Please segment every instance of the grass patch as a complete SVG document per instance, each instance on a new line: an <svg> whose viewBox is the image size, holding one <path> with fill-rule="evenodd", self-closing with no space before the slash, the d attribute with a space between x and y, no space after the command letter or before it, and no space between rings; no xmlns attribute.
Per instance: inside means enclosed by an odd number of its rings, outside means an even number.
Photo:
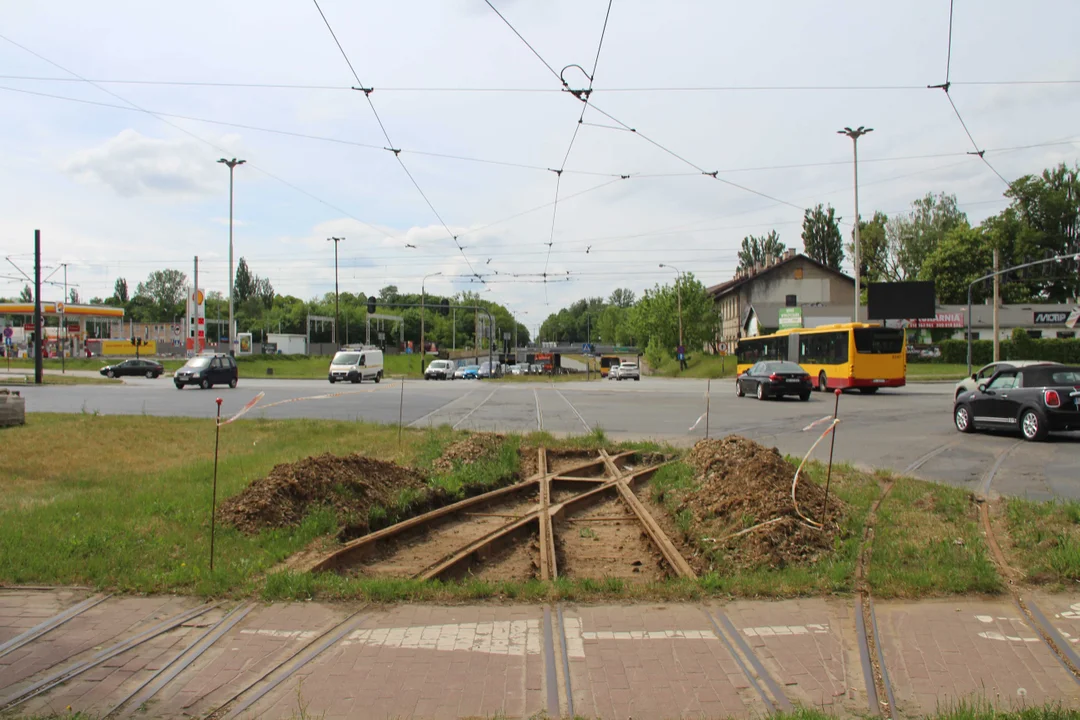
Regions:
<svg viewBox="0 0 1080 720"><path fill-rule="evenodd" d="M1047 585L1059 590L1080 580L1080 503L1073 501L1062 501L1038 503L1010 497L1004 501L1004 519L1006 531L1005 551L1012 555L1011 564L1022 569L1028 582Z"/></svg>
<svg viewBox="0 0 1080 720"><path fill-rule="evenodd" d="M878 511L868 581L874 593L881 597L916 597L968 593L998 593L1003 587L980 530L977 509L970 492L957 488L900 477Z"/></svg>
<svg viewBox="0 0 1080 720"><path fill-rule="evenodd" d="M938 363L908 363L907 368L907 378L912 381L941 380L949 380L958 381L968 376L966 364Z"/></svg>
<svg viewBox="0 0 1080 720"><path fill-rule="evenodd" d="M734 377L736 373L736 358L732 356L720 356L703 353L695 353L690 355L687 370L680 370L678 359L667 357L659 368L654 368L651 374L664 377L677 377L711 379L727 377Z"/></svg>

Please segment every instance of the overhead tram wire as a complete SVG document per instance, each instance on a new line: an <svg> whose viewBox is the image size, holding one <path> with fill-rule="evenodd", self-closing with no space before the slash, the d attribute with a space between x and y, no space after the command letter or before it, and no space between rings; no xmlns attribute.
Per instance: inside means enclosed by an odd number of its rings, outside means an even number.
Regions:
<svg viewBox="0 0 1080 720"><path fill-rule="evenodd" d="M363 93L388 145L385 149L393 153L400 166L434 215L446 231L459 251L473 275L483 283L482 277L477 273L457 237L434 206L409 169L401 158L401 149L395 147L381 118L371 98L374 88L365 86L361 80L346 52L337 37L328 19L319 4L318 0L312 0L322 19L354 78L359 86L352 88Z"/></svg>
<svg viewBox="0 0 1080 720"><path fill-rule="evenodd" d="M79 81L90 85L124 103L132 109L148 115L223 154L229 154L229 151L167 119L165 115L148 110L135 103L65 67L0 33L0 39L71 75ZM249 162L249 167L306 196L356 221L382 235L396 241L400 240L375 226L271 172L262 167Z"/></svg>
<svg viewBox="0 0 1080 720"><path fill-rule="evenodd" d="M968 154L976 156L1010 189L1012 184L985 158L985 149L981 149L972 134L950 94L951 82L951 59L954 12L954 0L950 0L949 7L949 15L946 70L944 83L926 86L930 89L939 89L943 90L953 111L972 145L974 151Z"/></svg>

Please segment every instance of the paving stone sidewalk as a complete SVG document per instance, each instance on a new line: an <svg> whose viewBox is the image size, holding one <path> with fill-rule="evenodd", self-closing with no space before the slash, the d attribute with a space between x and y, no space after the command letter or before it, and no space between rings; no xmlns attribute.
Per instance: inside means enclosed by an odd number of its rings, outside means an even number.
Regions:
<svg viewBox="0 0 1080 720"><path fill-rule="evenodd" d="M77 710L94 716L195 717L295 718L305 714L330 718L463 718L563 716L616 719L758 717L799 706L818 708L840 717L866 717L873 699L852 600L839 598L697 604L401 606L375 607L312 603L205 603L189 597L101 597L86 591L0 589L0 707L29 715ZM887 683L899 718L931 713L958 701L985 700L1004 709L1053 702L1080 708L1080 682L1007 598L960 598L919 602L876 602L874 612ZM1070 648L1080 639L1080 595L1031 597Z"/></svg>

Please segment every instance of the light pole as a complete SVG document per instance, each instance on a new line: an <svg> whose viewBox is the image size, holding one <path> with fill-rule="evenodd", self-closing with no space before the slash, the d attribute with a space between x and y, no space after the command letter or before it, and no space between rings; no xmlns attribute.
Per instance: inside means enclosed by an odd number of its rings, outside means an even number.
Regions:
<svg viewBox="0 0 1080 720"><path fill-rule="evenodd" d="M860 126L856 129L846 127L836 133L850 137L853 141L854 163L854 209L855 215L854 248L853 257L855 281L855 293L853 322L859 322L859 310L861 301L860 276L860 233L859 226L860 222L858 204L858 169L857 142L858 138L873 131L873 128L867 128Z"/></svg>
<svg viewBox="0 0 1080 720"><path fill-rule="evenodd" d="M422 376L424 371L425 347L425 312L424 308L425 304L425 283L428 278L442 275L441 271L423 276L422 282L421 313L421 331L420 354L420 370Z"/></svg>
<svg viewBox="0 0 1080 720"><path fill-rule="evenodd" d="M669 264L660 263L659 267L674 270L677 274L677 281L676 285L677 289L679 325L679 343L680 347L684 345L683 336L683 325L681 305L681 280L682 274L680 270Z"/></svg>
<svg viewBox="0 0 1080 720"><path fill-rule="evenodd" d="M334 242L335 270L335 322L333 328L333 342L337 347L337 328L340 322L339 309L338 271L338 243L346 238L343 237L331 237L326 240Z"/></svg>
<svg viewBox="0 0 1080 720"><path fill-rule="evenodd" d="M230 356L234 356L235 337L234 325L234 302L233 297L234 281L233 258L233 204L234 170L237 165L245 164L246 160L233 158L229 159L221 158L217 162L228 165L230 173L229 198L229 277L228 281L229 295L229 321L228 332Z"/></svg>

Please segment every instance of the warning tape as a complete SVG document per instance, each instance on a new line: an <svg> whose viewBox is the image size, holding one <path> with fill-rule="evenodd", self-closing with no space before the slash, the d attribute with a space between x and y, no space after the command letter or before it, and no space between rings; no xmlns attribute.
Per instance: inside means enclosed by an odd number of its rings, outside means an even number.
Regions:
<svg viewBox="0 0 1080 720"><path fill-rule="evenodd" d="M696 428L702 421L706 417L708 413L706 412L701 415L693 425L689 428L688 432L693 432Z"/></svg>
<svg viewBox="0 0 1080 720"><path fill-rule="evenodd" d="M834 416L829 416L827 415L818 420L817 420L806 426L801 430L804 432L809 430L825 422L832 420Z"/></svg>
<svg viewBox="0 0 1080 720"><path fill-rule="evenodd" d="M812 423L803 429L804 432L824 422L831 421L831 424L824 430L806 453L795 473L793 480L791 494L792 500L796 514L804 521L813 527L819 529L824 528L820 522L811 519L801 513L796 498L796 491L800 475L805 465L817 447L830 433L834 432L836 426L840 423L840 419L830 416L826 416L821 419Z"/></svg>
<svg viewBox="0 0 1080 720"><path fill-rule="evenodd" d="M219 421L218 425L220 426L230 424L248 412L256 406L261 399L265 396L265 392L261 392L243 406L243 408L231 417L223 421Z"/></svg>

